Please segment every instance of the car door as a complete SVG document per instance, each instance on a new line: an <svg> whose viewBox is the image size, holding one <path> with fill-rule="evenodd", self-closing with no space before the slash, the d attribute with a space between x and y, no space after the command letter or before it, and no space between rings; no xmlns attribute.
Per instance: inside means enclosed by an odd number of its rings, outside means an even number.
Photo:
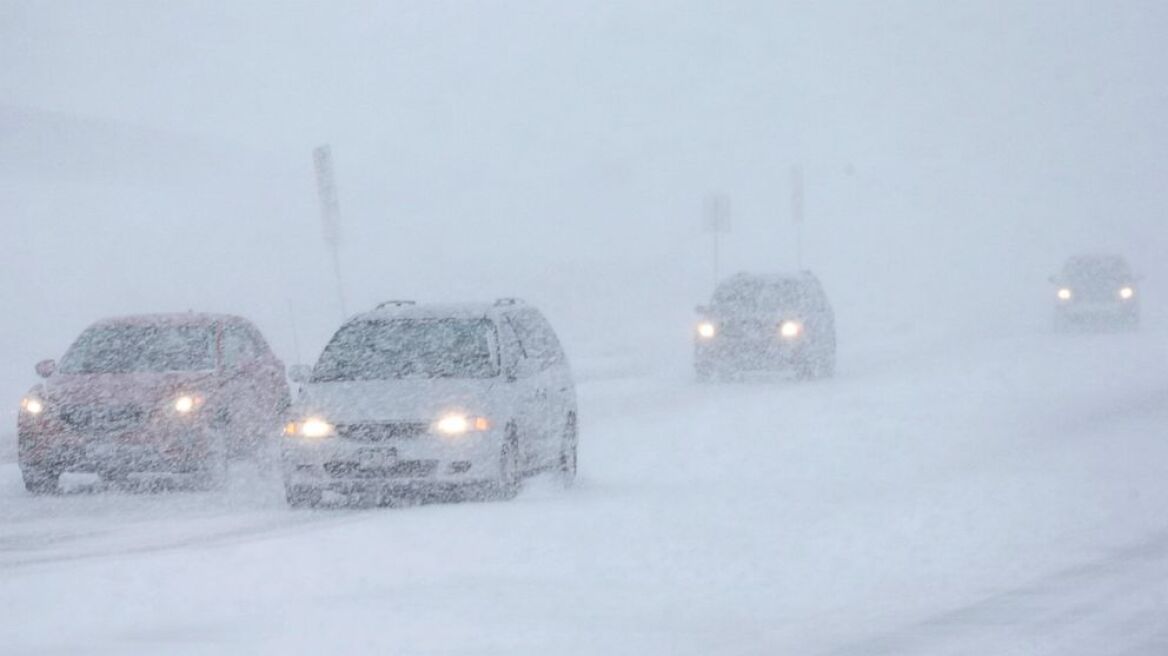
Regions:
<svg viewBox="0 0 1168 656"><path fill-rule="evenodd" d="M540 465L558 461L563 432L568 416L568 400L572 394L571 382L567 375L562 351L553 330L537 310L527 308L515 312L510 316L526 358L530 383L530 432Z"/></svg>
<svg viewBox="0 0 1168 656"><path fill-rule="evenodd" d="M535 433L535 419L538 415L539 402L536 394L537 384L535 377L537 370L524 350L510 315L504 315L499 323L500 350L503 369L507 374L505 378L507 402L511 410L511 419L514 423L519 434L519 445L520 459L524 470L538 465L543 456L541 451L542 445Z"/></svg>
<svg viewBox="0 0 1168 656"><path fill-rule="evenodd" d="M277 430L284 412L290 404L291 396L284 364L275 355L258 330L249 324L242 324L242 332L246 343L245 350L247 357L243 369L255 393L256 406L260 421L264 422L265 428Z"/></svg>

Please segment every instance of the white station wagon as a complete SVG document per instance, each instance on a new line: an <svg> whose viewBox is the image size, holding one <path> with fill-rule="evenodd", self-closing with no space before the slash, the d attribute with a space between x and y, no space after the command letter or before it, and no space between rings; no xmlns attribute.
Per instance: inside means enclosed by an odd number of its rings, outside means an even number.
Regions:
<svg viewBox="0 0 1168 656"><path fill-rule="evenodd" d="M568 484L576 474L577 427L575 391L569 365L552 328L539 311L514 299L502 299L493 304L419 305L409 301L391 301L345 322L329 342L314 367L293 367L292 378L303 386L284 430L282 462L287 499L291 506L313 506L335 495L388 501L396 497L434 494L510 499L517 494L526 475L554 470Z"/></svg>

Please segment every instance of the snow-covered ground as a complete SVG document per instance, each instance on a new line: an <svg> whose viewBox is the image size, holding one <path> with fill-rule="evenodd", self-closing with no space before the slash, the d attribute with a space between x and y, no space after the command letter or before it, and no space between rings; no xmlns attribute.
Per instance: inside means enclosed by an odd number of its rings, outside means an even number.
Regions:
<svg viewBox="0 0 1168 656"><path fill-rule="evenodd" d="M21 653L766 654L1155 654L1168 652L1168 439L1168 340L1151 328L1140 333L1055 336L1038 332L931 341L908 339L845 345L838 379L807 384L771 379L707 386L692 383L683 357L662 370L600 360L580 362L581 480L568 492L538 479L514 502L358 510L289 511L275 482L241 465L230 488L216 493L99 491L78 478L64 495L38 499L24 494L15 464L0 466L0 652Z"/></svg>

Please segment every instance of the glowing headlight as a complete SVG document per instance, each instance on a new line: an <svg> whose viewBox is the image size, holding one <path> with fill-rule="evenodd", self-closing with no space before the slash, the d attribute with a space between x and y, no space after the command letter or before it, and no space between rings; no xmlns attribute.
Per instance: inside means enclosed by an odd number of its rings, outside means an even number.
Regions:
<svg viewBox="0 0 1168 656"><path fill-rule="evenodd" d="M714 337L717 331L715 325L710 322L706 321L698 324L697 331L699 336L704 339L709 339Z"/></svg>
<svg viewBox="0 0 1168 656"><path fill-rule="evenodd" d="M32 415L38 415L44 411L44 404L40 399L33 397L26 397L21 400L21 408L25 411Z"/></svg>
<svg viewBox="0 0 1168 656"><path fill-rule="evenodd" d="M1135 290L1131 287L1123 287L1118 292L1121 299L1125 300L1129 300L1135 296Z"/></svg>
<svg viewBox="0 0 1168 656"><path fill-rule="evenodd" d="M1058 298L1063 301L1069 301L1073 297L1073 293L1071 289L1067 288L1062 288L1058 290L1057 295Z"/></svg>
<svg viewBox="0 0 1168 656"><path fill-rule="evenodd" d="M787 339L794 339L799 337L803 331L803 327L801 323L797 321L788 320L781 323L779 327L779 333L782 338Z"/></svg>
<svg viewBox="0 0 1168 656"><path fill-rule="evenodd" d="M335 427L327 421L317 417L313 417L305 420L299 424L298 430L294 431L301 436L309 438L321 438L330 436L335 433Z"/></svg>
<svg viewBox="0 0 1168 656"><path fill-rule="evenodd" d="M183 395L174 400L173 405L173 409L180 414L187 414L194 410L197 404L197 400L196 397L188 395Z"/></svg>
<svg viewBox="0 0 1168 656"><path fill-rule="evenodd" d="M488 419L484 417L471 417L461 414L450 414L440 418L434 425L435 430L440 433L447 435L461 435L471 431L484 431L490 429L490 423Z"/></svg>

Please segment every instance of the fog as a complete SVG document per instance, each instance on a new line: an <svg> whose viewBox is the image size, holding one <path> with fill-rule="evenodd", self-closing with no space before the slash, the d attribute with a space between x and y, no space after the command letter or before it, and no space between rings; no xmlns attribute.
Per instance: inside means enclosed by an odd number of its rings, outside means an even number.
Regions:
<svg viewBox="0 0 1168 656"><path fill-rule="evenodd" d="M349 315L387 299L480 300L517 295L543 308L581 369L611 358L644 375L690 377L694 305L707 301L714 284L711 235L702 230L703 203L711 193L725 193L732 202L732 232L721 239L721 271L783 271L797 268L790 181L793 166L805 176L805 266L820 276L836 310L843 373L850 355L890 341L912 350L938 341L1047 331L1054 290L1047 279L1075 251L1122 252L1145 277L1145 314L1157 326L1165 276L1168 120L1168 6L1161 2L690 2L660 3L458 2L216 3L0 1L0 299L0 394L10 428L39 359L58 357L83 327L102 317L143 312L201 310L237 313L255 321L285 363L312 362L342 319L322 230L311 149L329 143L335 160L341 212L341 260Z"/></svg>

